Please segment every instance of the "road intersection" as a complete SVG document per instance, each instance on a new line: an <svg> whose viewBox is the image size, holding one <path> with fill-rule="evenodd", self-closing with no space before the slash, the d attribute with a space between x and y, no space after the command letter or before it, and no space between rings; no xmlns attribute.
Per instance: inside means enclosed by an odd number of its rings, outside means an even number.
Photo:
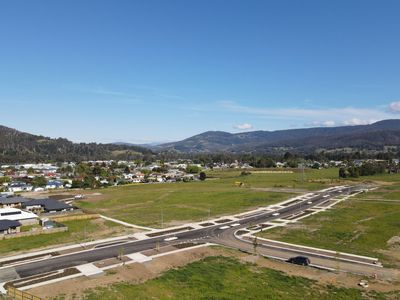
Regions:
<svg viewBox="0 0 400 300"><path fill-rule="evenodd" d="M176 245L184 243L213 243L249 252L254 252L254 238L246 228L257 226L262 229L258 224L267 224L274 221L301 215L315 207L321 206L336 197L344 195L350 195L366 189L364 185L356 186L343 186L331 188L310 194L306 197L297 197L280 204L274 205L272 209L260 209L249 213L223 218L214 222L205 222L181 227L183 231L179 228L160 230L150 233L144 233L143 238L135 240L126 239L118 240L95 247L77 252L64 254L37 260L27 260L13 266L4 266L0 268L0 283L4 283L60 270L97 262L103 260L116 257L121 254L121 248L125 254L131 254L170 245ZM297 255L304 255L309 257L313 266L330 270L335 270L339 268L343 271L371 276L378 273L386 272L376 259L372 258L294 245L287 244L269 240L259 239L257 246L258 254L268 257L284 260ZM248 233L238 235L241 231Z"/></svg>

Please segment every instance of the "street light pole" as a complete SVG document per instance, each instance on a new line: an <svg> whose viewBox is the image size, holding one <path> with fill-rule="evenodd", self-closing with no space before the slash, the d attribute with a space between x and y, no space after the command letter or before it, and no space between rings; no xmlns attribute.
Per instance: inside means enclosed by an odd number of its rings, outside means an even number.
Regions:
<svg viewBox="0 0 400 300"><path fill-rule="evenodd" d="M161 208L161 228L165 227L164 226L163 213L163 208Z"/></svg>

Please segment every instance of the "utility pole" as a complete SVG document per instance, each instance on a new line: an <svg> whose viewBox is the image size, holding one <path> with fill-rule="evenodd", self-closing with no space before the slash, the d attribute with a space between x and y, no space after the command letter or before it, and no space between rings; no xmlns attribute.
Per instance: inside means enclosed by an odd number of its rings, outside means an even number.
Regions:
<svg viewBox="0 0 400 300"><path fill-rule="evenodd" d="M85 222L84 229L84 234L83 239L85 243L86 240L86 224Z"/></svg>
<svg viewBox="0 0 400 300"><path fill-rule="evenodd" d="M121 260L123 259L124 253L124 247L120 247L118 255L118 259Z"/></svg>
<svg viewBox="0 0 400 300"><path fill-rule="evenodd" d="M159 252L160 250L160 244L159 240L157 240L156 245L156 251Z"/></svg>
<svg viewBox="0 0 400 300"><path fill-rule="evenodd" d="M163 212L163 208L161 208L161 228L165 227L164 226L164 221Z"/></svg>
<svg viewBox="0 0 400 300"><path fill-rule="evenodd" d="M300 168L301 174L301 183L304 183L305 179L305 164L303 163L299 163L298 166L299 170Z"/></svg>
<svg viewBox="0 0 400 300"><path fill-rule="evenodd" d="M336 269L339 274L340 272L340 259L339 261L340 256L340 252L338 251L336 251Z"/></svg>
<svg viewBox="0 0 400 300"><path fill-rule="evenodd" d="M253 242L253 246L255 255L258 255L257 251L258 243L257 237L254 237Z"/></svg>

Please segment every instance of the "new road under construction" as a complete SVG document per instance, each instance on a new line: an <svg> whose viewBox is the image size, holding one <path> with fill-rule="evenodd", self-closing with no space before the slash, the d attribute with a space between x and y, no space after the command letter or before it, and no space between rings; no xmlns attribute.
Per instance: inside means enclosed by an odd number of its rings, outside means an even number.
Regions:
<svg viewBox="0 0 400 300"><path fill-rule="evenodd" d="M216 244L272 258L286 261L291 258L299 256L307 257L310 266L330 270L337 270L370 276L390 276L391 269L384 268L376 258L362 256L345 253L290 244L267 239L257 238L254 234L260 231L287 224L324 210L341 201L346 201L349 197L372 188L366 185L339 186L295 197L280 203L257 209L253 211L182 226L143 232L132 235L87 243L81 247L46 250L30 254L4 258L0 260L0 280L2 291L5 292L7 287L20 287L24 290L36 285L42 285L52 282L84 275L88 276L100 273L105 269L117 266L109 265L103 268L98 266L97 262L118 257L121 264L151 260L151 256L143 255L146 251L175 246L176 251L183 251L192 247L198 247Z"/></svg>

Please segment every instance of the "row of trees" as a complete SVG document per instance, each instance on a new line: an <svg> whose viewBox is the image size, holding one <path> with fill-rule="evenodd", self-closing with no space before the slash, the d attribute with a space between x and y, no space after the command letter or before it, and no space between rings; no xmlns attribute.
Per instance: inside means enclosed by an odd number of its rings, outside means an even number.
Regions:
<svg viewBox="0 0 400 300"><path fill-rule="evenodd" d="M243 163L248 163L254 167L273 167L278 162L287 162L288 165L292 167L297 167L298 163L305 160L310 161L328 162L332 160L337 161L350 161L358 159L372 159L391 160L400 157L400 152L390 151L363 150L348 152L350 151L339 150L321 151L310 153L301 153L293 151L270 153L236 153L230 152L208 153L183 153L172 151L158 153L152 157L153 161L157 160L166 161L184 159L190 159L195 163L206 165L210 165L223 162L229 164L237 161Z"/></svg>
<svg viewBox="0 0 400 300"><path fill-rule="evenodd" d="M339 177L342 178L357 178L361 176L367 176L386 173L385 172L389 169L386 168L388 167L386 163L369 162L365 162L360 166L356 166L352 165L346 168L343 167L339 169Z"/></svg>

